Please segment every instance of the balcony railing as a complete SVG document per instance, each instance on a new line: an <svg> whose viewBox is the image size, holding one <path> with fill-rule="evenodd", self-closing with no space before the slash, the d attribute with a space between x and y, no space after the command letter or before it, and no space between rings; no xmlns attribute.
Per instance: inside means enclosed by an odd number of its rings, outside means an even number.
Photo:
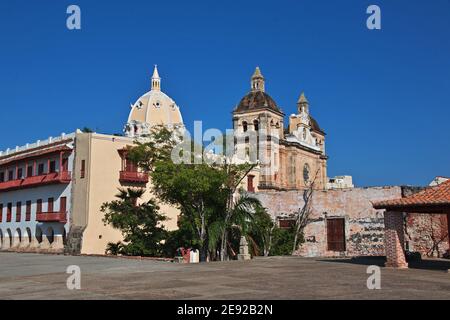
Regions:
<svg viewBox="0 0 450 320"><path fill-rule="evenodd" d="M136 183L145 184L149 182L149 177L147 173L137 172L120 171L120 182L129 183Z"/></svg>
<svg viewBox="0 0 450 320"><path fill-rule="evenodd" d="M67 221L67 213L55 212L49 212L45 213L37 213L36 217L36 221L41 222L55 222L66 223Z"/></svg>
<svg viewBox="0 0 450 320"><path fill-rule="evenodd" d="M0 183L0 192L4 191L8 191L17 189L37 187L39 186L51 184L66 184L70 183L71 179L71 172L67 171L59 172L50 173L42 175L27 177L23 179L12 180Z"/></svg>

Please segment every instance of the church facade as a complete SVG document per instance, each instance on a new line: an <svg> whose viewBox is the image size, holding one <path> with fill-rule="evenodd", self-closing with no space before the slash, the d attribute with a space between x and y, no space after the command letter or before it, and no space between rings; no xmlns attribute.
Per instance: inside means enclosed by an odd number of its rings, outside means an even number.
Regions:
<svg viewBox="0 0 450 320"><path fill-rule="evenodd" d="M236 157L236 161L251 162L255 160L258 165L248 177L245 183L248 191L269 190L300 190L311 187L321 190L325 189L327 184L327 156L325 150L325 133L320 127L317 121L311 116L309 103L303 92L297 102L296 113L289 116L289 121L286 128L284 124L285 114L270 95L265 90L265 79L258 66L251 78L251 85L250 92L243 97L233 112L233 127L236 139L236 153L240 155Z"/></svg>

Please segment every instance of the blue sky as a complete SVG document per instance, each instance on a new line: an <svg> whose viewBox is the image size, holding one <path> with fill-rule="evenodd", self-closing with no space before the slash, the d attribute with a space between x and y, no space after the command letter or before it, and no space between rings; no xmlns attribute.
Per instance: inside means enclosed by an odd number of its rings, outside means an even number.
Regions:
<svg viewBox="0 0 450 320"><path fill-rule="evenodd" d="M186 125L192 129L194 120L202 120L205 127L224 129L231 127L231 110L249 89L249 79L257 64L266 78L266 89L287 115L295 112L295 103L301 91L305 92L311 104L310 111L327 133L328 175L351 174L358 186L407 184L424 185L437 175L450 176L450 0L417 1L326 1L322 0L298 1L160 1L50 0L28 1L0 1L0 103L2 123L0 127L0 150L88 126L104 133L120 133L127 118L130 104L149 89L153 65L158 64L162 82L162 89L176 100L182 111ZM66 27L66 9L71 4L80 5L82 12L82 31L69 31ZM366 8L371 4L379 4L382 14L382 30L371 31L366 28Z"/></svg>

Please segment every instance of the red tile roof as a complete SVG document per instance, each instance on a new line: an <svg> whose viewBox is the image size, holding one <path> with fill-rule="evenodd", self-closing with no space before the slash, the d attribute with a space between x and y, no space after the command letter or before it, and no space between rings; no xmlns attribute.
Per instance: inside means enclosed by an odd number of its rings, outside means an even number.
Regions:
<svg viewBox="0 0 450 320"><path fill-rule="evenodd" d="M49 145L45 145L40 147L16 153L2 157L0 157L0 166L10 165L10 164L15 162L20 161L27 159L28 160L48 154L53 153L60 151L69 151L73 150L64 144L70 140L66 140L61 142L61 141L54 144Z"/></svg>
<svg viewBox="0 0 450 320"><path fill-rule="evenodd" d="M381 209L397 207L401 207L406 208L406 207L429 206L441 206L450 207L450 179L449 181L444 182L439 185L432 187L430 187L420 192L404 198L391 200L381 201L372 204L375 209Z"/></svg>

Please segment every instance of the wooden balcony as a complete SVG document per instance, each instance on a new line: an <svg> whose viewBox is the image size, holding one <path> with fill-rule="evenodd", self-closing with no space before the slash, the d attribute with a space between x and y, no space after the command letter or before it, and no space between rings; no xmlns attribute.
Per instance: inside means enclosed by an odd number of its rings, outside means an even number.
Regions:
<svg viewBox="0 0 450 320"><path fill-rule="evenodd" d="M68 171L64 171L59 173L59 172L50 173L42 175L29 177L22 179L13 180L0 183L0 192L15 190L20 189L38 187L43 185L56 184L66 184L70 183L71 179L71 172Z"/></svg>
<svg viewBox="0 0 450 320"><path fill-rule="evenodd" d="M67 213L55 212L49 212L45 213L38 213L36 216L36 221L41 222L55 222L66 223L67 221Z"/></svg>
<svg viewBox="0 0 450 320"><path fill-rule="evenodd" d="M119 177L120 182L125 183L145 184L149 183L149 177L147 173L138 172L134 172L122 171L120 173L120 179Z"/></svg>

